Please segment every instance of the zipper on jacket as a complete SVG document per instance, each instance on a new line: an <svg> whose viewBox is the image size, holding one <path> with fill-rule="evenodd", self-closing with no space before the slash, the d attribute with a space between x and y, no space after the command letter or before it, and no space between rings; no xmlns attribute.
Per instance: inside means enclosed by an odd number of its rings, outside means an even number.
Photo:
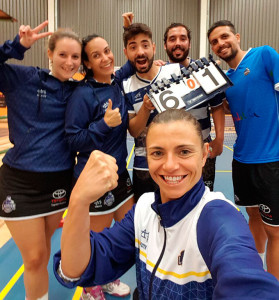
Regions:
<svg viewBox="0 0 279 300"><path fill-rule="evenodd" d="M150 277L149 290L149 300L151 300L152 290L153 283L155 276L155 274L162 259L165 251L166 245L166 230L164 226L162 226L164 230L164 242L162 250L158 259L152 272ZM159 224L158 231L158 233L161 226L160 222L161 218L158 214Z"/></svg>
<svg viewBox="0 0 279 300"><path fill-rule="evenodd" d="M158 215L157 214L158 218L158 232L160 232L160 231L161 223L160 225L161 217Z"/></svg>

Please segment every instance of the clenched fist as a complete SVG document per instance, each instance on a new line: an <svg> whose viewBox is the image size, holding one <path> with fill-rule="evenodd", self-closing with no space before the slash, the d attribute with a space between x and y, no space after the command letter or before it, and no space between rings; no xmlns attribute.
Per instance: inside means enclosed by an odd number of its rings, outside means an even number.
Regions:
<svg viewBox="0 0 279 300"><path fill-rule="evenodd" d="M116 159L111 156L100 151L97 150L92 152L83 170L78 179L72 192L71 197L77 199L82 204L88 205L93 202L97 200L107 192L114 189L118 183L118 175L117 173L118 167L116 163Z"/></svg>

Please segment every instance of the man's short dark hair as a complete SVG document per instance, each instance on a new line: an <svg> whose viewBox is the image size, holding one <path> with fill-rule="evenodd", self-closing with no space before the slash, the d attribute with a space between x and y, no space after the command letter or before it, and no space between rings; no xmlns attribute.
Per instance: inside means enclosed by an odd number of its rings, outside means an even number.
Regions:
<svg viewBox="0 0 279 300"><path fill-rule="evenodd" d="M128 26L129 27L124 28L123 38L124 46L126 49L129 40L135 36L139 34L142 34L147 35L152 41L152 32L150 28L145 24L141 23L134 23Z"/></svg>
<svg viewBox="0 0 279 300"><path fill-rule="evenodd" d="M227 26L230 27L231 32L235 34L236 34L236 30L235 27L231 21L227 20L222 20L215 22L209 29L207 33L207 35L208 39L211 33L215 28L223 26Z"/></svg>
<svg viewBox="0 0 279 300"><path fill-rule="evenodd" d="M185 28L186 32L187 32L187 36L189 40L190 43L191 39L191 30L185 25L181 23L170 23L172 24L168 26L165 31L164 36L164 43L165 45L168 37L168 33L170 29L178 27L182 27Z"/></svg>

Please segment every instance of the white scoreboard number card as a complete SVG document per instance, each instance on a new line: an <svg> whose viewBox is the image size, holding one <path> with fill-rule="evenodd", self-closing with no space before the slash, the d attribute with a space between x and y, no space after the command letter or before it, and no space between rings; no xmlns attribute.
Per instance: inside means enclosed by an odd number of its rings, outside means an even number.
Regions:
<svg viewBox="0 0 279 300"><path fill-rule="evenodd" d="M175 109L179 109L184 107L186 106L182 98L185 93L185 87L183 83L179 82L178 84L174 85L170 85L170 87L166 89L162 90L160 89L161 92L155 93L153 96L156 102L156 109L160 112L171 108Z"/></svg>
<svg viewBox="0 0 279 300"><path fill-rule="evenodd" d="M196 61L195 65L190 65L193 71L192 72L193 75L197 80L203 89L206 93L207 94L209 94L221 87L225 85L227 82L213 63L214 62L210 62L208 66L206 65L201 64L200 61Z"/></svg>
<svg viewBox="0 0 279 300"><path fill-rule="evenodd" d="M205 57L190 64L188 68L182 68L180 76L172 74L170 79L163 79L152 84L149 92L149 96L153 104L159 113L167 109L179 109L185 107L186 110L191 109L200 104L213 98L219 93L224 92L228 87L232 86L232 82L219 67L210 55L209 59L210 63Z"/></svg>

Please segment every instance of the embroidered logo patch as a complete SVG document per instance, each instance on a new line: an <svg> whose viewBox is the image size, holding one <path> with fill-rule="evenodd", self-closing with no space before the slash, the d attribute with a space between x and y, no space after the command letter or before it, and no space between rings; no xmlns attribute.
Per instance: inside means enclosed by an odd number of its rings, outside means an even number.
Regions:
<svg viewBox="0 0 279 300"><path fill-rule="evenodd" d="M142 232L141 230L141 236L144 240L145 239L146 242L148 242L149 236L149 232L145 231L147 230L145 228Z"/></svg>
<svg viewBox="0 0 279 300"><path fill-rule="evenodd" d="M115 201L114 195L113 195L110 191L104 200L104 204L107 206L111 206Z"/></svg>
<svg viewBox="0 0 279 300"><path fill-rule="evenodd" d="M46 98L47 97L46 90L40 89L38 89L37 92L37 97Z"/></svg>
<svg viewBox="0 0 279 300"><path fill-rule="evenodd" d="M10 213L15 210L16 210L16 205L14 201L14 200L11 199L11 196L7 196L6 198L7 199L3 201L2 206L2 210L6 213Z"/></svg>
<svg viewBox="0 0 279 300"><path fill-rule="evenodd" d="M105 111L108 107L108 102L105 102L102 107L103 107L103 108Z"/></svg>
<svg viewBox="0 0 279 300"><path fill-rule="evenodd" d="M139 92L134 96L135 102L142 101L142 99L141 92Z"/></svg>
<svg viewBox="0 0 279 300"><path fill-rule="evenodd" d="M245 76L249 74L250 72L249 68L246 68L244 72L244 74Z"/></svg>

